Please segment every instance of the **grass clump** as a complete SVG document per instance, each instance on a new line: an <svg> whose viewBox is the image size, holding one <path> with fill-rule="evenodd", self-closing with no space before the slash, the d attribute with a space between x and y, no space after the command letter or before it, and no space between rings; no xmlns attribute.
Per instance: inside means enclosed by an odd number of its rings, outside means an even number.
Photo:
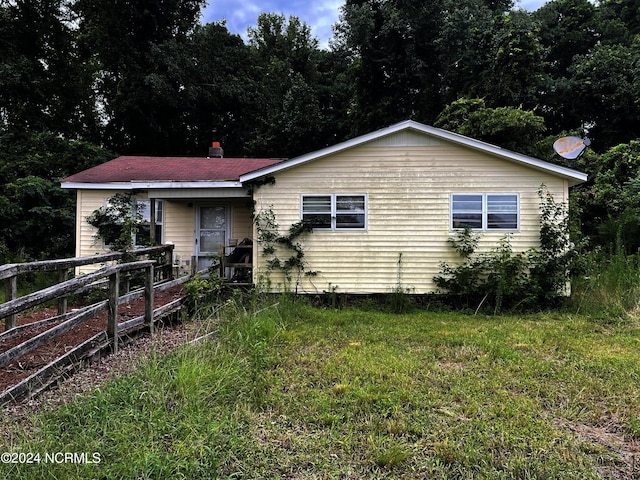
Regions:
<svg viewBox="0 0 640 480"><path fill-rule="evenodd" d="M183 346L165 357L154 357L139 366L135 374L113 380L87 397L79 397L53 411L32 417L29 432L37 432L32 438L15 433L5 450L17 452L86 452L99 454L99 462L79 463L0 464L0 477L17 479L50 478L216 478L226 457L239 449L248 438L249 426L243 403L255 395L257 373L267 365L263 349L280 328L281 320L276 309L269 310L260 315L238 314L244 309L232 298L211 320L216 329L218 341L205 341Z"/></svg>
<svg viewBox="0 0 640 480"><path fill-rule="evenodd" d="M603 318L617 319L624 318L630 313L636 312L640 306L640 258L636 255L627 255L621 252L609 255L598 252L584 256L582 268L584 274L574 277L572 284L572 292L571 303L575 311L596 313Z"/></svg>

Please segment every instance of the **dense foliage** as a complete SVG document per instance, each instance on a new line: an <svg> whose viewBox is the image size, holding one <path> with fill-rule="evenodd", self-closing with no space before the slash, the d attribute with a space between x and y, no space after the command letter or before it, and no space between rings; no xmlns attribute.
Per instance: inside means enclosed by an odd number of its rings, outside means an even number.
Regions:
<svg viewBox="0 0 640 480"><path fill-rule="evenodd" d="M591 180L575 190L575 231L591 239L591 245L614 246L633 253L640 246L639 153L640 121L640 23L635 0L553 0L534 12L523 11L510 0L436 0L346 0L329 49L322 49L309 27L297 18L263 12L248 31L248 42L229 32L224 23L199 24L202 0L135 1L131 0L0 0L0 223L0 261L72 255L73 194L59 189L59 179L119 154L202 155L212 140L222 141L227 156L292 157L408 118L439 126L547 160L564 163L550 148L555 138L567 134L589 135L592 149L572 165L589 173Z"/></svg>

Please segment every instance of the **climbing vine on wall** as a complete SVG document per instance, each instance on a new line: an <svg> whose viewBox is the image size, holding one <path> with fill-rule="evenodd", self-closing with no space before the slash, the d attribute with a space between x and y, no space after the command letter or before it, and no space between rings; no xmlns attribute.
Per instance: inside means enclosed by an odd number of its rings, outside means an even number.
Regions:
<svg viewBox="0 0 640 480"><path fill-rule="evenodd" d="M471 302L479 302L478 309L483 305L492 305L495 312L503 308L546 308L562 297L570 278L573 261L576 255L576 247L570 243L567 204L555 201L545 185L541 185L538 191L540 202L540 246L524 252L513 252L509 234L500 241L497 247L487 253L476 253L480 235L470 228L458 231L448 242L462 259L461 263L452 265L442 262L440 274L434 277L434 283L440 288L465 300L467 304Z"/></svg>
<svg viewBox="0 0 640 480"><path fill-rule="evenodd" d="M286 234L282 234L272 206L269 207L255 214L254 221L256 226L258 246L261 250L261 254L266 260L266 280L270 282L271 273L278 271L283 274L286 283L285 288L289 288L293 284L293 291L297 294L303 276L309 277L317 275L316 271L310 270L305 254L304 246L302 240L305 234L312 232L312 227L308 222L300 221L291 225Z"/></svg>

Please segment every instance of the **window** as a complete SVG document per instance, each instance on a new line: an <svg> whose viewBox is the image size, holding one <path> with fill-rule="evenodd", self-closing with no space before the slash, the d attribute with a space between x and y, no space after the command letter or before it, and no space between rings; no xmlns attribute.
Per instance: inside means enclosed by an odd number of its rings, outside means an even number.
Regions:
<svg viewBox="0 0 640 480"><path fill-rule="evenodd" d="M142 222L138 227L137 233L134 236L134 246L145 246L152 245L151 236L151 201L147 199L136 199L135 202L137 212L142 216ZM163 200L155 200L155 244L162 244L163 218Z"/></svg>
<svg viewBox="0 0 640 480"><path fill-rule="evenodd" d="M139 216L140 223L137 226L137 232L133 237L133 242L134 246L147 246L152 244L150 232L151 228L151 203L149 199L133 199L132 213L135 211ZM163 223L163 200L155 200L155 240L156 244L162 243ZM110 198L105 199L106 209L116 209L111 214L114 218L116 224L121 225L123 220L121 215L125 215L118 206L113 204ZM110 246L115 239L121 234L122 227L120 225L112 231L109 237L104 239L105 246ZM130 215L127 211L126 216Z"/></svg>
<svg viewBox="0 0 640 480"><path fill-rule="evenodd" d="M361 194L357 195L345 195L334 194L330 195L302 195L302 220L309 222L314 229L346 230L349 229L366 229L366 196Z"/></svg>
<svg viewBox="0 0 640 480"><path fill-rule="evenodd" d="M475 229L496 230L517 230L519 226L519 198L517 194L451 194L451 229L470 227Z"/></svg>

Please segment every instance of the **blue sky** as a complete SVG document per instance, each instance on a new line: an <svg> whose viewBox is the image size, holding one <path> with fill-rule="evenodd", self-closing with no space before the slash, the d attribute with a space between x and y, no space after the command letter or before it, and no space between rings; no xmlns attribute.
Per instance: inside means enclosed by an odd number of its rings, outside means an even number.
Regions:
<svg viewBox="0 0 640 480"><path fill-rule="evenodd" d="M320 42L321 48L326 48L329 40L332 36L332 26L337 22L340 11L340 6L344 5L344 0L208 0L208 4L203 11L203 24L226 19L228 30L232 33L239 34L246 40L246 34L248 26L255 26L258 15L263 12L283 14L287 17L294 15L310 26L312 33ZM546 2L542 0L516 0L516 5L529 10L534 10Z"/></svg>

